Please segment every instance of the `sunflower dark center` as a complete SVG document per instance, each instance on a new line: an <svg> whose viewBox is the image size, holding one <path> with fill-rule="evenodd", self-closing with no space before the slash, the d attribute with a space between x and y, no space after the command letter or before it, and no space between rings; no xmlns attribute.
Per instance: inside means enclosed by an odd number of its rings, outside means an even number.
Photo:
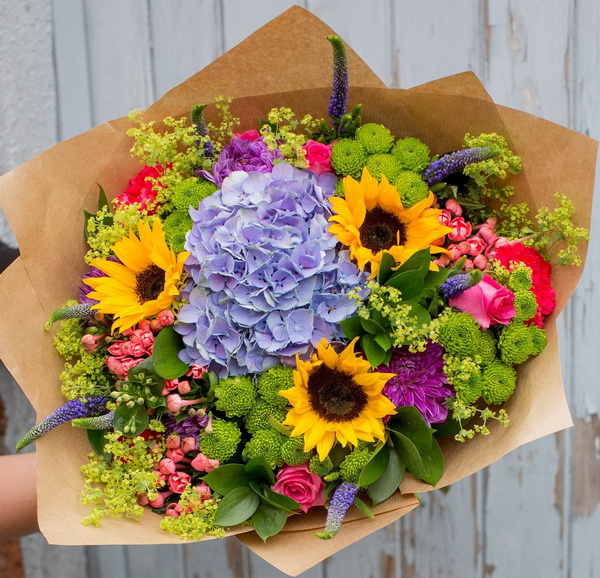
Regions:
<svg viewBox="0 0 600 578"><path fill-rule="evenodd" d="M388 249L394 245L403 245L406 239L405 231L405 227L395 215L376 206L375 208L366 212L365 218L363 223L359 229L361 244L375 253L384 250ZM399 232L399 242L396 240Z"/></svg>
<svg viewBox="0 0 600 578"><path fill-rule="evenodd" d="M165 278L165 271L156 265L152 264L136 274L136 285L135 290L138 300L141 304L158 298L158 297L164 288Z"/></svg>
<svg viewBox="0 0 600 578"><path fill-rule="evenodd" d="M367 395L361 387L353 381L352 377L342 372L321 365L317 370L310 375L308 381L308 393L310 406L321 418L328 422L341 422L350 421L358 417L367 404Z"/></svg>

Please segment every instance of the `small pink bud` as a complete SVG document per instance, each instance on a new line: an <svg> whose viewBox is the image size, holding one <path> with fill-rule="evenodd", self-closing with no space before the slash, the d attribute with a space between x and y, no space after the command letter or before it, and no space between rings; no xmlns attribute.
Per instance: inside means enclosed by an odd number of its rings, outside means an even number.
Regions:
<svg viewBox="0 0 600 578"><path fill-rule="evenodd" d="M139 494L138 497L138 504L142 506L147 506L150 502L148 498L147 494Z"/></svg>
<svg viewBox="0 0 600 578"><path fill-rule="evenodd" d="M480 255L486 248L486 243L480 236L474 236L469 239L465 242L468 244L468 250L464 252L471 256Z"/></svg>
<svg viewBox="0 0 600 578"><path fill-rule="evenodd" d="M171 394L167 396L167 406L169 410L173 413L177 413L184 407L196 404L202 403L206 400L203 398L192 400L185 400L181 398L179 394Z"/></svg>
<svg viewBox="0 0 600 578"><path fill-rule="evenodd" d="M108 367L109 371L121 378L125 378L125 373L123 370L121 361L116 357L109 356L105 361L106 366Z"/></svg>
<svg viewBox="0 0 600 578"><path fill-rule="evenodd" d="M154 508L159 508L163 507L165 500L166 496L165 493L158 493L158 497L153 500L149 501L149 504Z"/></svg>
<svg viewBox="0 0 600 578"><path fill-rule="evenodd" d="M128 329L121 331L121 335L126 336L130 336L133 332L133 328L128 328Z"/></svg>
<svg viewBox="0 0 600 578"><path fill-rule="evenodd" d="M466 221L461 217L457 217L452 221L450 225L453 230L448 234L448 238L452 241L456 242L465 240L472 232L472 228L471 223Z"/></svg>
<svg viewBox="0 0 600 578"><path fill-rule="evenodd" d="M177 470L175 464L171 458L165 458L160 461L159 466L159 470L162 474L167 475L171 475L175 474Z"/></svg>
<svg viewBox="0 0 600 578"><path fill-rule="evenodd" d="M180 394L185 394L190 392L191 391L191 387L190 386L189 381L185 380L184 381L180 381L177 386L177 388Z"/></svg>
<svg viewBox="0 0 600 578"><path fill-rule="evenodd" d="M444 267L448 266L451 262L451 258L446 255L441 255L441 256L433 261L433 263L439 266Z"/></svg>
<svg viewBox="0 0 600 578"><path fill-rule="evenodd" d="M151 322L151 329L154 334L158 334L164 327L158 319L153 319Z"/></svg>
<svg viewBox="0 0 600 578"><path fill-rule="evenodd" d="M452 212L451 214L450 211L444 209L440 211L439 220L440 224L445 225L443 226L451 227L451 223L453 218Z"/></svg>
<svg viewBox="0 0 600 578"><path fill-rule="evenodd" d="M469 272L473 270L474 268L473 261L470 259L466 259L465 263L464 264L463 269L465 272Z"/></svg>
<svg viewBox="0 0 600 578"><path fill-rule="evenodd" d="M145 319L144 319L137 324L138 329L146 331L150 331L150 321Z"/></svg>
<svg viewBox="0 0 600 578"><path fill-rule="evenodd" d="M166 439L166 447L169 449L175 449L180 447L181 443L181 439L179 435L175 433L171 433Z"/></svg>
<svg viewBox="0 0 600 578"><path fill-rule="evenodd" d="M174 518L178 518L181 514L182 508L178 503L172 503L167 506L165 513L166 516L169 516Z"/></svg>
<svg viewBox="0 0 600 578"><path fill-rule="evenodd" d="M482 254L478 254L480 255L475 256L473 260L473 264L475 268L482 270L486 270L485 269L488 263L488 258Z"/></svg>
<svg viewBox="0 0 600 578"><path fill-rule="evenodd" d="M126 376L128 371L143 361L143 359L141 358L135 358L127 357L123 359L122 358L121 369L122 367L123 377L125 377Z"/></svg>
<svg viewBox="0 0 600 578"><path fill-rule="evenodd" d="M186 487L191 481L191 476L184 472L177 472L169 477L168 485L172 492L180 494L184 491Z"/></svg>
<svg viewBox="0 0 600 578"><path fill-rule="evenodd" d="M212 494L212 490L210 488L206 483L206 482L202 481L201 483L196 485L194 489L195 489L196 492L202 496L209 496Z"/></svg>
<svg viewBox="0 0 600 578"><path fill-rule="evenodd" d="M124 343L122 348L124 355L135 357L140 357L145 355L146 351L145 347L141 344L133 341L128 342Z"/></svg>
<svg viewBox="0 0 600 578"><path fill-rule="evenodd" d="M141 344L146 349L152 346L155 339L154 335L151 331L138 329L134 331L131 337L131 341L137 343Z"/></svg>
<svg viewBox="0 0 600 578"><path fill-rule="evenodd" d="M177 448L171 449L166 449L166 454L168 459L171 459L174 463L178 463L180 462L185 458L185 454L181 447Z"/></svg>
<svg viewBox="0 0 600 578"><path fill-rule="evenodd" d="M457 260L461 257L463 253L462 252L457 245L453 244L452 244L447 247L447 249L450 254L450 258L452 262L456 261Z"/></svg>
<svg viewBox="0 0 600 578"><path fill-rule="evenodd" d="M113 356L118 357L122 357L126 354L123 353L123 349L124 341L120 340L115 340L108 348L108 353L109 353Z"/></svg>
<svg viewBox="0 0 600 578"><path fill-rule="evenodd" d="M206 367L201 366L197 365L194 364L186 374L186 376L190 376L195 379L197 379L201 378L203 374L206 370Z"/></svg>
<svg viewBox="0 0 600 578"><path fill-rule="evenodd" d="M181 449L184 453L188 453L197 449L197 443L196 439L192 436L188 436L181 441Z"/></svg>
<svg viewBox="0 0 600 578"><path fill-rule="evenodd" d="M84 334L81 340L82 346L86 353L93 353L96 349L102 345L107 334L100 334L98 335Z"/></svg>
<svg viewBox="0 0 600 578"><path fill-rule="evenodd" d="M445 208L450 212L456 217L458 217L462 216L463 212L463 210L460 204L454 199L448 199L450 200L446 201Z"/></svg>
<svg viewBox="0 0 600 578"><path fill-rule="evenodd" d="M173 312L169 310L162 310L157 316L158 320L164 328L171 325L174 323L175 319Z"/></svg>

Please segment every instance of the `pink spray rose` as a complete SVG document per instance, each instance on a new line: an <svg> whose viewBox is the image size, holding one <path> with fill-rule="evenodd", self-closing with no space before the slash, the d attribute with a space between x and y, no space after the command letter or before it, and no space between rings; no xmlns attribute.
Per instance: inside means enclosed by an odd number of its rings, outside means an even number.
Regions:
<svg viewBox="0 0 600 578"><path fill-rule="evenodd" d="M307 140L307 144L303 147L306 153L306 159L309 164L308 168L318 175L320 175L326 172L331 172L331 154L332 144L328 145L311 140Z"/></svg>
<svg viewBox="0 0 600 578"><path fill-rule="evenodd" d="M482 280L476 285L468 289L458 296L449 300L450 305L470 314L480 324L483 329L488 329L491 324L500 324L507 325L515 315L514 294L508 289L501 285L488 275L484 274Z"/></svg>
<svg viewBox="0 0 600 578"><path fill-rule="evenodd" d="M284 466L277 475L277 482L272 487L273 490L289 497L297 501L301 506L301 510L306 513L311 506L321 506L325 504L325 500L323 496L324 483L319 476L309 471L307 464L298 466Z"/></svg>
<svg viewBox="0 0 600 578"><path fill-rule="evenodd" d="M453 229L448 235L449 239L454 242L459 242L464 240L471 235L472 231L472 227L471 223L467 221L462 217L455 217L449 226Z"/></svg>

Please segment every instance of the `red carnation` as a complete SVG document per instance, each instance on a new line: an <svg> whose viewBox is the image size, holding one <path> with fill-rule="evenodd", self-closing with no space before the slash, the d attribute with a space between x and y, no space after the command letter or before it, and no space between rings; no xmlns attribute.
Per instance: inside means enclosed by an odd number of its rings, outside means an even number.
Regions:
<svg viewBox="0 0 600 578"><path fill-rule="evenodd" d="M502 246L497 249L494 256L504 267L511 270L511 262L523 263L532 270L532 291L536 298L538 306L535 316L528 322L533 323L539 327L543 327L543 319L553 311L556 305L555 292L551 285L551 278L552 268L550 263L542 257L538 251L531 247L526 246L518 242L514 242Z"/></svg>
<svg viewBox="0 0 600 578"><path fill-rule="evenodd" d="M139 203L141 211L147 209L148 202L155 202L157 195L157 191L154 186L164 187L159 183L155 185L150 179L155 179L161 176L165 170L159 163L153 167L145 165L135 177L129 181L130 185L122 194L117 197L117 202L121 204L130 204ZM156 212L154 208L148 214L153 214Z"/></svg>

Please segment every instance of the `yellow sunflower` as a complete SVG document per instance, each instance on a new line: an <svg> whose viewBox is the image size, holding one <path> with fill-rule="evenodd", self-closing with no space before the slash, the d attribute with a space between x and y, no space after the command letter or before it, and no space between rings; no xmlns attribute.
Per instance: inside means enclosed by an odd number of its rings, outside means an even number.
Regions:
<svg viewBox="0 0 600 578"><path fill-rule="evenodd" d="M370 372L371 364L354 353L355 338L339 355L323 338L309 361L302 361L297 356L297 367L294 371L294 387L280 392L293 405L282 424L294 427L290 436L304 435L304 452L316 447L321 462L327 457L336 440L345 446L349 443L356 446L359 440L370 442L385 440L383 417L396 413L394 404L382 394L383 387L395 374L390 373Z"/></svg>
<svg viewBox="0 0 600 578"><path fill-rule="evenodd" d="M426 198L410 208L405 209L396 188L388 182L384 175L380 183L364 167L360 182L349 176L343 179L345 198L331 196L330 200L335 214L328 220L333 223L328 230L337 237L341 243L349 247L352 256L357 262L360 269L364 269L368 262L371 266L371 278L376 277L384 250L390 253L399 264L404 263L416 252L429 247L431 253L447 253L445 249L435 245L441 238L452 230L439 222L440 210L431 208L435 201L434 195L430 192Z"/></svg>
<svg viewBox="0 0 600 578"><path fill-rule="evenodd" d="M189 252L182 252L177 255L167 246L163 230L159 219L155 219L152 229L148 223L141 221L138 226L139 239L132 231L111 248L121 263L105 260L95 260L91 264L105 273L106 277L87 278L83 281L95 290L87 296L100 302L92 307L104 314L113 315L115 320L111 329L123 331L133 326L143 319L148 319L169 308L178 294L182 275L184 261L189 256Z"/></svg>

